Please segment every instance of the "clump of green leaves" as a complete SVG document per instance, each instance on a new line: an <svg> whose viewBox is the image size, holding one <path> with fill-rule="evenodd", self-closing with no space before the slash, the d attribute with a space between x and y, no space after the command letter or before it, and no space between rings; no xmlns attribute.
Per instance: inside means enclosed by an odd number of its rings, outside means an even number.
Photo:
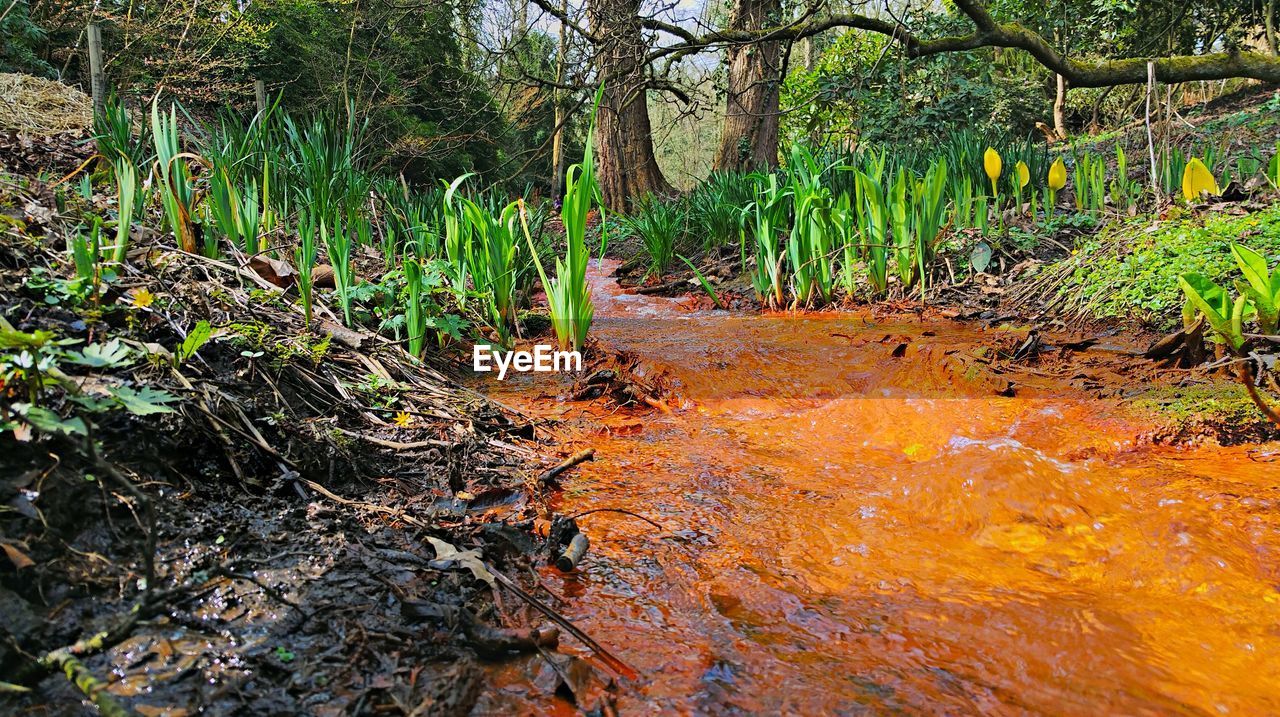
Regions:
<svg viewBox="0 0 1280 717"><path fill-rule="evenodd" d="M634 212L630 215L621 218L624 230L628 233L641 239L649 259L649 272L660 277L668 269L674 256L676 243L684 231L687 219L686 209L677 202L664 200L649 194L638 202Z"/></svg>
<svg viewBox="0 0 1280 717"><path fill-rule="evenodd" d="M129 385L123 381L107 380L102 393L89 394L80 391L80 381L66 373L86 370L101 373L130 366L135 361L134 352L118 340L91 344L78 351L70 348L81 342L77 339L61 339L49 331L22 332L0 317L0 384L22 399L9 404L10 411L0 410L0 431L22 431L28 427L42 432L82 436L88 435L87 415L122 410L140 416L172 412L170 404L178 398L167 392L150 387Z"/></svg>

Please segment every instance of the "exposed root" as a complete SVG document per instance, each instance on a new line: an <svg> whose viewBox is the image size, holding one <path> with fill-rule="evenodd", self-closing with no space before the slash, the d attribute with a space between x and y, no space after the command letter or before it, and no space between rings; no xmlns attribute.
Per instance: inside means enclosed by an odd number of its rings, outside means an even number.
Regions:
<svg viewBox="0 0 1280 717"><path fill-rule="evenodd" d="M1280 429L1280 413L1275 408L1271 407L1261 395L1257 388L1249 363L1240 363L1238 370L1239 378L1250 398L1260 411Z"/></svg>

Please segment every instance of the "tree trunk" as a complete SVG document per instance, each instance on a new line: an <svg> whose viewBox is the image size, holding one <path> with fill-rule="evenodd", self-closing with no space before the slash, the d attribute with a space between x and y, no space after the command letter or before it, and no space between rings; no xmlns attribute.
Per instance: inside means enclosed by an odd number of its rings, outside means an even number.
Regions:
<svg viewBox="0 0 1280 717"><path fill-rule="evenodd" d="M1059 139L1065 139L1067 135L1065 116L1066 90L1067 91L1065 78L1061 75L1055 75L1056 79L1056 91L1053 107L1054 131Z"/></svg>
<svg viewBox="0 0 1280 717"><path fill-rule="evenodd" d="M1264 18L1265 32L1268 45L1270 51L1273 56L1280 56L1280 48L1278 44L1276 25L1277 0L1270 0L1267 6L1264 10Z"/></svg>
<svg viewBox="0 0 1280 717"><path fill-rule="evenodd" d="M659 168L655 155L647 100L644 56L649 49L639 21L640 0L590 0L588 14L592 28L601 41L596 59L599 74L605 81L605 90L596 120L595 145L595 163L604 205L614 211L625 211L631 201L650 193L669 194L673 191Z"/></svg>
<svg viewBox="0 0 1280 717"><path fill-rule="evenodd" d="M552 167L551 196L553 200L560 200L564 189L563 180L565 166L564 155L564 146L565 122L562 91L559 86L552 90L552 99L554 111L554 124L552 146ZM562 21L559 31L556 61L556 85L563 85L565 78L565 68L568 52L568 29ZM568 0L562 0L560 6L561 14L567 16L568 12Z"/></svg>
<svg viewBox="0 0 1280 717"><path fill-rule="evenodd" d="M746 171L775 168L778 164L780 97L783 45L779 40L739 46L730 46L726 52L728 79L725 116L719 149L713 167L718 171ZM781 0L737 0L729 26L731 30L749 30L767 27L778 23L782 14Z"/></svg>

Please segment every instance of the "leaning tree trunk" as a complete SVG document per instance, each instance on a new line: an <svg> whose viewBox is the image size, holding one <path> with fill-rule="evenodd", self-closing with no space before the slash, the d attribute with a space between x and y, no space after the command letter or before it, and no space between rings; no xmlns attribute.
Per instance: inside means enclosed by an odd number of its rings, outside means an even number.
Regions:
<svg viewBox="0 0 1280 717"><path fill-rule="evenodd" d="M783 45L779 40L729 47L726 56L728 71L726 109L720 144L714 163L715 170L747 171L775 168L778 164L779 127ZM782 15L782 0L737 0L729 25L731 30L751 30L777 25Z"/></svg>
<svg viewBox="0 0 1280 717"><path fill-rule="evenodd" d="M673 191L659 168L655 155L647 101L644 56L649 49L639 21L640 0L591 0L588 9L591 25L600 41L597 50L597 68L605 83L605 90L596 120L595 153L598 180L604 205L614 211L626 211L630 202L650 193L669 194Z"/></svg>
<svg viewBox="0 0 1280 717"><path fill-rule="evenodd" d="M1055 75L1056 81L1056 85L1055 98L1053 106L1054 132L1059 140L1067 138L1067 132L1065 114L1067 88L1065 79L1061 74Z"/></svg>

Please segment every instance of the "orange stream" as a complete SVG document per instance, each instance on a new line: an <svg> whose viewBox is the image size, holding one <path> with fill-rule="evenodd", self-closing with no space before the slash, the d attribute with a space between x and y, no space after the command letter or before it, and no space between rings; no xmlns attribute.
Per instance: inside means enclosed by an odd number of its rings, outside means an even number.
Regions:
<svg viewBox="0 0 1280 717"><path fill-rule="evenodd" d="M686 311L674 300L624 294L597 269L593 278L599 340L669 372L685 405L670 414L594 416L608 431L566 428L569 443L594 446L598 457L567 477L555 510L566 515L601 507L626 508L663 524L666 534L629 516L600 512L579 519L593 547L577 574L542 573L549 587L566 596L563 612L643 675L622 691L622 713L830 713L907 711L940 714L1280 714L1280 464L1267 449L1158 448L1135 438L1148 428L1119 408L1065 388L1022 388L1010 399L965 378L948 356L991 339L991 333L944 321L879 324L851 314L746 316ZM532 398L558 389L547 374L525 374L493 387L498 396L532 411L572 419L588 408ZM516 665L489 708L529 710L532 692L518 685L529 665ZM889 357L900 335L912 338L905 357ZM551 713L564 706L548 697L533 708ZM571 638L562 649L589 657Z"/></svg>

